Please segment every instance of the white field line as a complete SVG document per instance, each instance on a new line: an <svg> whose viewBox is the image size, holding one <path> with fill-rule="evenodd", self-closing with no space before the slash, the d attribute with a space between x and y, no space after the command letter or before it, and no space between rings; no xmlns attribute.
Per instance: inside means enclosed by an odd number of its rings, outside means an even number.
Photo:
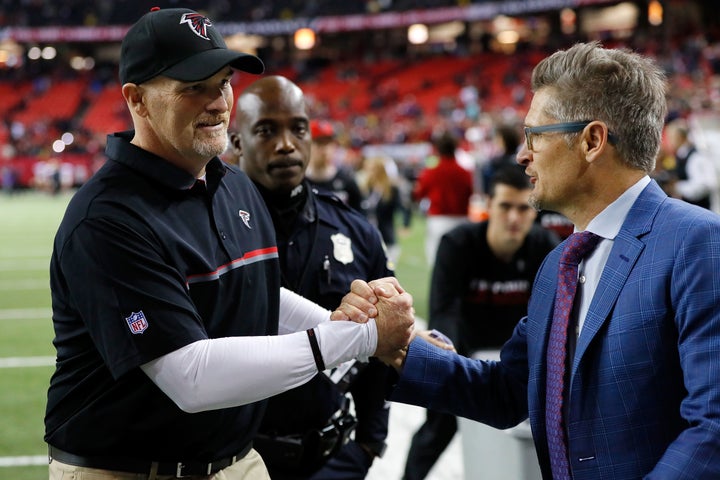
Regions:
<svg viewBox="0 0 720 480"><path fill-rule="evenodd" d="M35 466L48 465L48 455L37 455L35 456L24 456L4 457L0 457L0 468L5 467L16 467Z"/></svg>
<svg viewBox="0 0 720 480"><path fill-rule="evenodd" d="M49 290L49 280L25 279L23 280L0 280L0 291L13 291L36 290Z"/></svg>
<svg viewBox="0 0 720 480"><path fill-rule="evenodd" d="M2 260L22 258L27 259L45 259L49 260L52 253L52 244L44 247L35 246L35 247L21 245L23 240L19 240L15 250L10 250L10 249L0 252L0 261Z"/></svg>
<svg viewBox="0 0 720 480"><path fill-rule="evenodd" d="M17 320L41 318L46 318L50 319L52 315L52 310L49 308L23 308L19 309L0 309L0 320Z"/></svg>
<svg viewBox="0 0 720 480"><path fill-rule="evenodd" d="M50 366L55 364L55 357L8 357L6 358L0 358L0 368L25 367ZM34 455L32 456L16 456L0 457L0 468L7 467L43 466L48 464L48 459L47 455Z"/></svg>
<svg viewBox="0 0 720 480"><path fill-rule="evenodd" d="M39 367L55 366L56 358L51 356L35 356L33 357L10 357L0 358L0 368L16 368Z"/></svg>
<svg viewBox="0 0 720 480"><path fill-rule="evenodd" d="M15 271L19 270L28 271L49 271L50 259L48 256L47 258L37 259L18 258L6 259L0 259L0 271Z"/></svg>
<svg viewBox="0 0 720 480"><path fill-rule="evenodd" d="M0 368L51 366L55 364L55 357L8 357L6 358L0 358ZM32 456L18 456L0 457L0 468L7 467L43 466L48 464L48 459L47 455L34 455Z"/></svg>

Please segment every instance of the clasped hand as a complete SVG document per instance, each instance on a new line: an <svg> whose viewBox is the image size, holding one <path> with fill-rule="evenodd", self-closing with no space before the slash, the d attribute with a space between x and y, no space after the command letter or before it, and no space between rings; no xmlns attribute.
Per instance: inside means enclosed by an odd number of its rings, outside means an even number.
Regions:
<svg viewBox="0 0 720 480"><path fill-rule="evenodd" d="M412 296L402 288L395 277L387 277L367 282L360 280L354 280L351 285L351 291L344 297L340 307L330 315L332 320L350 320L363 323L367 322L369 318L374 318L377 326L378 341L374 355L388 363L389 357L393 357L402 349L406 348L414 334L414 312Z"/></svg>
<svg viewBox="0 0 720 480"><path fill-rule="evenodd" d="M331 320L350 320L361 323L367 322L369 318L375 318L377 327L378 339L376 350L374 355L384 362L400 371L403 365L409 344L416 335L421 337L426 341L445 350L455 351L454 346L446 341L438 338L429 331L418 331L414 329L415 312L412 303L412 296L402 288L395 277L387 277L367 282L358 279L351 283L351 291L344 297L340 306L331 315Z"/></svg>

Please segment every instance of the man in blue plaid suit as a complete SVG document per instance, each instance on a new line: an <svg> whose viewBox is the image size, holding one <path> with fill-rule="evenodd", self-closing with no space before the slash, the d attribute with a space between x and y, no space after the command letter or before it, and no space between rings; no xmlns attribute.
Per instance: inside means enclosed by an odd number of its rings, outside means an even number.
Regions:
<svg viewBox="0 0 720 480"><path fill-rule="evenodd" d="M552 470L546 420L547 361L560 254L564 243L548 255L535 280L527 316L519 321L498 362L467 359L416 337L408 347L385 359L401 372L390 399L474 419L498 428L509 428L529 417L543 478L602 479L720 479L720 215L667 196L651 178L666 113L664 73L649 59L624 49L606 49L592 42L557 52L536 65L532 77L533 100L525 120L526 143L516 155L535 185L532 200L537 208L557 211L573 221L576 231L589 231L602 237L596 249L580 264L578 287L569 326L562 412L566 465L562 476ZM359 306L371 289L358 283L353 291Z"/></svg>

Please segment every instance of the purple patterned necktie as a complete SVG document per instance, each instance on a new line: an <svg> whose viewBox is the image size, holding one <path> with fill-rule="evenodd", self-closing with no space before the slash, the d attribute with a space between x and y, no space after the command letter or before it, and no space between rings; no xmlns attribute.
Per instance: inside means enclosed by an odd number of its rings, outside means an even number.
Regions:
<svg viewBox="0 0 720 480"><path fill-rule="evenodd" d="M568 239L560 257L558 277L558 285L556 293L554 312L547 353L546 428L553 480L571 480L563 422L562 404L563 400L568 323L572 311L578 276L578 266L581 260L595 248L601 237L587 231L573 233Z"/></svg>

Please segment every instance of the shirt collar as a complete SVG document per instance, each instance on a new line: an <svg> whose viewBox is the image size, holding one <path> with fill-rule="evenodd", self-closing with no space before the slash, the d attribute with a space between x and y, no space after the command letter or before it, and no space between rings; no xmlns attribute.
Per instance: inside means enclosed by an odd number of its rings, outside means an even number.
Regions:
<svg viewBox="0 0 720 480"><path fill-rule="evenodd" d="M130 143L134 135L134 130L120 132L108 135L105 152L108 159L122 164L157 183L176 190L188 190L193 187L197 179L188 172L167 161L161 157ZM210 191L214 191L219 183L220 179L227 172L227 168L218 157L214 157L207 165L205 178Z"/></svg>
<svg viewBox="0 0 720 480"><path fill-rule="evenodd" d="M591 221L586 229L606 239L614 239L617 235L625 220L630 210L642 191L650 182L650 177L646 175L628 189L594 218Z"/></svg>

